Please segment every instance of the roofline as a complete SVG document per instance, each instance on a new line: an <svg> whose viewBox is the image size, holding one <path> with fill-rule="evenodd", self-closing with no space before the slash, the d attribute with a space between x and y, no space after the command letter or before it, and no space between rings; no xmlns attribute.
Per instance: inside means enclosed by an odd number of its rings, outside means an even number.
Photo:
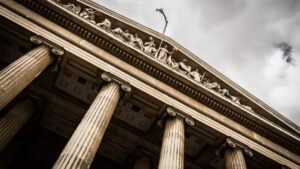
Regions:
<svg viewBox="0 0 300 169"><path fill-rule="evenodd" d="M125 21L128 25L139 28L140 30L145 32L151 35L151 34L157 36L167 42L177 47L188 57L208 70L215 76L224 81L232 88L233 88L237 91L245 96L254 103L262 108L268 113L275 118L283 123L292 130L295 134L300 135L300 127L275 110L259 99L237 84L217 70L215 69L211 66L181 45L171 38L163 34L145 26L115 12L90 0L75 0L77 1L85 3L101 10L101 12L106 12L106 14L121 20ZM284 128L287 128L279 124L278 125Z"/></svg>

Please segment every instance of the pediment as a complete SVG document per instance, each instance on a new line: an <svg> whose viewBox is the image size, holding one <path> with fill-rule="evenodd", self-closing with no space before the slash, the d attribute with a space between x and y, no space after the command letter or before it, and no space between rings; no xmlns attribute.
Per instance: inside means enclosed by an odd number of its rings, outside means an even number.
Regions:
<svg viewBox="0 0 300 169"><path fill-rule="evenodd" d="M253 96L216 70L210 66L186 49L172 39L152 30L132 21L90 1L49 0L59 5L63 8L76 15L87 22L95 26L106 34L108 34L108 38L111 38L126 44L126 45L144 56L153 58L156 62L164 63L159 65L171 69L170 73L179 74L179 79L181 75L190 83L196 83L197 87L201 88L221 97L241 109L255 113L285 128L291 128L296 130L299 135L299 128L291 122L284 118L274 110ZM154 49L155 51L149 53L149 49L150 45L146 46L140 47L137 42L132 42L128 39L122 38L122 34L124 34L127 29L129 31L128 35L133 37L132 41L136 40L134 35L137 34L142 43L150 43L149 37L153 38ZM168 47L167 51L173 54L166 54L167 58L159 59L157 55L160 53L164 53L164 44ZM186 60L186 63L181 61ZM108 24L109 28L105 25Z"/></svg>

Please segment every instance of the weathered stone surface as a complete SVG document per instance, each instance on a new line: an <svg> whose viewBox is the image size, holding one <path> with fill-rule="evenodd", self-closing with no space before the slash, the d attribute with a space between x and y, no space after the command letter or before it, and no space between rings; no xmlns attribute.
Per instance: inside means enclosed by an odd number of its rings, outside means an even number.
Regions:
<svg viewBox="0 0 300 169"><path fill-rule="evenodd" d="M144 156L140 156L142 157L137 157L136 161L135 161L133 169L150 169L150 159Z"/></svg>
<svg viewBox="0 0 300 169"><path fill-rule="evenodd" d="M184 167L184 137L185 139L184 132L184 122L183 118L179 117L175 116L177 117L173 117L167 118L165 125L165 129L164 133L162 146L160 155L160 159L158 169L183 169Z"/></svg>
<svg viewBox="0 0 300 169"><path fill-rule="evenodd" d="M61 154L52 169L65 169L69 168L76 169L74 168L83 169L89 168L91 164L98 149L104 134L112 116L117 104L120 97L120 88L118 84L111 82L102 88L101 90L78 126Z"/></svg>
<svg viewBox="0 0 300 169"><path fill-rule="evenodd" d="M32 114L33 114L34 110L34 105L31 100L24 100L19 103L0 119L0 151L4 148L15 135L29 119Z"/></svg>
<svg viewBox="0 0 300 169"><path fill-rule="evenodd" d="M30 51L26 54L11 64L0 72L0 110L3 108L17 95L28 85L49 65L52 61L50 54L50 49L47 47L42 45Z"/></svg>
<svg viewBox="0 0 300 169"><path fill-rule="evenodd" d="M243 152L242 150L238 148L233 148L235 149L227 149L225 152L225 157L226 169L247 169L246 162L244 158Z"/></svg>

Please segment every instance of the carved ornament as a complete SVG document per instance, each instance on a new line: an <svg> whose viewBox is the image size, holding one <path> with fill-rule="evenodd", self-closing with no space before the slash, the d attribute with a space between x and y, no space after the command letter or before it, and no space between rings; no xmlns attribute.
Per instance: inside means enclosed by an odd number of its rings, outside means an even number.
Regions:
<svg viewBox="0 0 300 169"><path fill-rule="evenodd" d="M34 35L30 37L30 41L34 44L39 45L44 45L50 48L51 49L51 53L57 56L62 56L64 53L64 49L61 47L57 45L45 38L41 36L37 35Z"/></svg>
<svg viewBox="0 0 300 169"><path fill-rule="evenodd" d="M161 127L162 126L165 119L166 118L169 116L170 117L179 117L184 119L185 123L189 126L194 126L194 119L189 115L171 106L170 106L166 108L166 112L162 117L161 119L157 121L157 125Z"/></svg>
<svg viewBox="0 0 300 169"><path fill-rule="evenodd" d="M129 93L132 91L131 85L127 82L126 82L118 77L108 72L103 72L105 73L101 73L101 77L104 81L109 82L114 82L118 84L124 92Z"/></svg>
<svg viewBox="0 0 300 169"><path fill-rule="evenodd" d="M95 16L103 14L101 12L91 8L87 7L81 6L81 4L74 4L70 2L63 1L57 0L51 0L54 2L60 5L60 6L73 13L87 22L96 26L100 29L110 34L115 38L149 56L153 58L158 62L162 63L174 70L185 76L199 85L230 101L234 104L240 106L240 107L249 111L254 112L250 106L244 105L240 102L240 98L232 95L228 89L222 88L218 82L214 82L209 79L209 77L205 77L205 72L201 73L197 67L195 68L189 65L189 64L186 58L181 61L177 61L173 58L173 54L178 50L174 47L170 52L169 48L171 48L166 44L162 45L164 40L161 40L160 45L156 48L154 37L149 36L146 42L145 42L139 37L138 33L134 32L130 33L128 29L124 28L118 27L113 28L111 21L107 18L102 19L104 20L100 20Z"/></svg>
<svg viewBox="0 0 300 169"><path fill-rule="evenodd" d="M232 138L228 137L225 142L216 152L219 157L223 157L226 150L231 149L239 149L243 151L244 153L250 157L253 157L253 153L251 149L246 145Z"/></svg>

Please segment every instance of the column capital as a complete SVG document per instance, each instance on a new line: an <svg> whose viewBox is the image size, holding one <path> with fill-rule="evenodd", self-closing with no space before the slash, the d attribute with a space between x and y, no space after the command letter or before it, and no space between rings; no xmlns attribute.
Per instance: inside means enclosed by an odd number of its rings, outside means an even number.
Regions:
<svg viewBox="0 0 300 169"><path fill-rule="evenodd" d="M222 145L216 152L219 157L223 157L226 150L231 149L239 149L243 151L244 153L250 157L254 156L253 155L253 153L250 147L230 137L226 138L225 144L224 142Z"/></svg>
<svg viewBox="0 0 300 169"><path fill-rule="evenodd" d="M30 38L30 40L33 44L38 45L44 45L50 48L51 49L51 53L55 55L56 56L62 56L64 53L64 48L59 46L60 45L58 45L43 37L39 35L32 35Z"/></svg>
<svg viewBox="0 0 300 169"><path fill-rule="evenodd" d="M33 44L38 45L44 45L48 47L53 55L56 56L53 61L51 71L56 72L58 71L59 67L62 57L62 56L65 52L64 53L64 48L58 45L43 37L39 35L32 35L30 38L30 40Z"/></svg>
<svg viewBox="0 0 300 169"><path fill-rule="evenodd" d="M129 93L132 91L132 87L131 87L130 83L129 83L118 77L114 75L109 72L105 72L101 73L101 79L107 82L113 82L119 85L124 92Z"/></svg>
<svg viewBox="0 0 300 169"><path fill-rule="evenodd" d="M176 117L183 118L185 122L188 126L194 126L194 119L189 115L183 112L172 106L168 106L166 109L166 112L158 122L158 125L161 126L162 126L162 122L165 121L163 120L169 116L170 117Z"/></svg>

